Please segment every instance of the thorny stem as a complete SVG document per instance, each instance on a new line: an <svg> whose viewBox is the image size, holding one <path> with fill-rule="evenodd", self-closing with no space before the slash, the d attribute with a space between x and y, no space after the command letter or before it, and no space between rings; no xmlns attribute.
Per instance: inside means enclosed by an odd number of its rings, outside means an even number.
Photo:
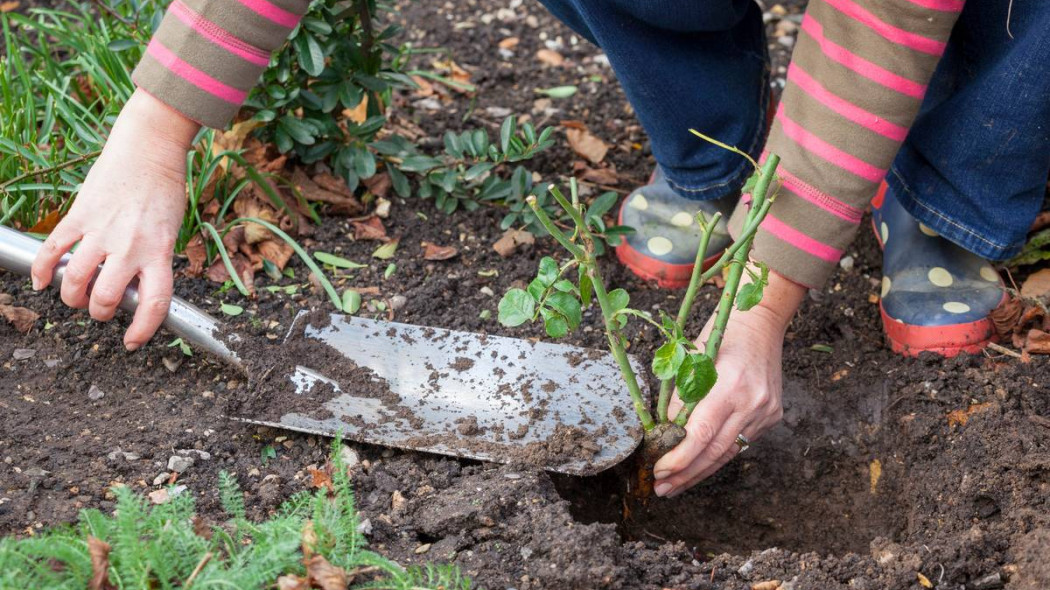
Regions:
<svg viewBox="0 0 1050 590"><path fill-rule="evenodd" d="M614 312L592 251L587 250L572 242L553 222L538 204L535 196L529 196L526 200L543 227L567 250L575 257L590 276L595 296L601 309L611 352L623 376L636 413L646 431L651 430L655 424L639 386L637 378L624 349L622 336L614 327ZM554 186L551 192L577 225L577 231L589 245L592 239L578 210Z"/></svg>
<svg viewBox="0 0 1050 590"><path fill-rule="evenodd" d="M91 152L70 160L48 167L29 171L6 181L0 184L0 191L6 192L8 187L27 179L54 172L82 163L97 157L101 154L101 150Z"/></svg>
<svg viewBox="0 0 1050 590"><path fill-rule="evenodd" d="M703 270L703 265L711 238L715 228L721 219L721 213L717 212L707 221L696 220L701 224L701 241L696 256L688 287L682 302L676 321L678 332L684 330L685 323L690 313L701 282L700 277ZM658 400L657 413L657 420L661 422L668 422L668 409L673 379L666 379L661 382Z"/></svg>
<svg viewBox="0 0 1050 590"><path fill-rule="evenodd" d="M713 360L717 359L718 353L729 317L731 313L743 273L747 264L754 235L772 204L773 199L766 196L774 178L779 159L777 155L770 155L762 169L761 175L752 194L751 208L746 219L746 232L741 235L735 250L724 290L720 299L713 327L705 346L704 354ZM684 426L699 401L685 404L673 421L680 426Z"/></svg>

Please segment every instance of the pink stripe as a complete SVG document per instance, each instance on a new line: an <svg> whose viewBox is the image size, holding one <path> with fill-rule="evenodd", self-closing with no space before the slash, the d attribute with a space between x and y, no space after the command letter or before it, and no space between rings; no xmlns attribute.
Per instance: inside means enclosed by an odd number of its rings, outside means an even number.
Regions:
<svg viewBox="0 0 1050 590"><path fill-rule="evenodd" d="M885 87L905 95L922 100L925 94L926 86L912 81L854 54L843 47L824 37L822 24L807 14L803 21L802 30L817 42L822 52L827 58L840 64L852 71Z"/></svg>
<svg viewBox="0 0 1050 590"><path fill-rule="evenodd" d="M266 0L235 0L250 10L263 17L277 24L290 29L295 27L298 24L300 17L277 6Z"/></svg>
<svg viewBox="0 0 1050 590"><path fill-rule="evenodd" d="M861 210L816 189L781 167L778 171L784 187L790 190L796 195L835 216L854 225L859 224L863 214Z"/></svg>
<svg viewBox="0 0 1050 590"><path fill-rule="evenodd" d="M810 237L781 221L769 213L761 224L761 228L781 240L811 255L833 264L837 262L844 252Z"/></svg>
<svg viewBox="0 0 1050 590"><path fill-rule="evenodd" d="M821 139L807 130L802 126L790 119L785 113L782 102L776 115L786 135L806 150L834 165L855 175L875 183L880 182L888 170L878 168L859 159Z"/></svg>
<svg viewBox="0 0 1050 590"><path fill-rule="evenodd" d="M267 66L269 62L269 55L262 51L238 39L214 23L197 14L177 0L170 6L169 13L175 16L186 25L205 38L213 43L253 64L260 66Z"/></svg>
<svg viewBox="0 0 1050 590"><path fill-rule="evenodd" d="M908 129L881 118L870 112L836 95L828 90L800 67L793 63L789 67L787 78L812 97L830 109L850 120L874 132L899 142L903 141L908 133Z"/></svg>
<svg viewBox="0 0 1050 590"><path fill-rule="evenodd" d="M945 12L962 12L964 5L964 0L907 0L911 3L922 7Z"/></svg>
<svg viewBox="0 0 1050 590"><path fill-rule="evenodd" d="M245 100L247 93L227 85L201 71L184 61L154 38L147 47L147 53L174 74L204 91L226 102L239 105Z"/></svg>
<svg viewBox="0 0 1050 590"><path fill-rule="evenodd" d="M879 19L873 14L851 0L825 0L828 4L847 16L866 26L887 40L920 52L938 56L944 53L947 44L896 27Z"/></svg>

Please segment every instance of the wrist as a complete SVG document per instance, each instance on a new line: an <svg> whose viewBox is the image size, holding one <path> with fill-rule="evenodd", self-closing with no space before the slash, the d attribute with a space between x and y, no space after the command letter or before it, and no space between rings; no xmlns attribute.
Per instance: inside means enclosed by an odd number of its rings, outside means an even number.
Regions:
<svg viewBox="0 0 1050 590"><path fill-rule="evenodd" d="M764 311L777 323L778 327L785 331L795 313L801 305L808 290L805 286L794 282L773 271L770 271L768 284L764 290L762 299L756 308Z"/></svg>
<svg viewBox="0 0 1050 590"><path fill-rule="evenodd" d="M147 134L151 141L159 142L160 146L172 148L184 152L189 150L200 128L200 124L186 117L177 111L141 89L137 89L122 110L117 122L132 126L140 132Z"/></svg>

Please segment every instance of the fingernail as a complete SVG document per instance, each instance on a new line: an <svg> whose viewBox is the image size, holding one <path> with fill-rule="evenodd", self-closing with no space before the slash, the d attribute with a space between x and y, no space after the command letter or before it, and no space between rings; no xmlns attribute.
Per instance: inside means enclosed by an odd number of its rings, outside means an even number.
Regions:
<svg viewBox="0 0 1050 590"><path fill-rule="evenodd" d="M130 343L126 343L126 348L129 352L133 352L141 347L141 344L132 342Z"/></svg>
<svg viewBox="0 0 1050 590"><path fill-rule="evenodd" d="M34 291L40 291L43 287L40 280L36 277L32 277L32 287Z"/></svg>
<svg viewBox="0 0 1050 590"><path fill-rule="evenodd" d="M655 492L657 496L661 497L665 496L672 488L673 486L670 482L665 482L660 484L655 487Z"/></svg>
<svg viewBox="0 0 1050 590"><path fill-rule="evenodd" d="M668 470L662 470L654 473L654 478L657 480L664 479L669 476L670 476L671 472Z"/></svg>

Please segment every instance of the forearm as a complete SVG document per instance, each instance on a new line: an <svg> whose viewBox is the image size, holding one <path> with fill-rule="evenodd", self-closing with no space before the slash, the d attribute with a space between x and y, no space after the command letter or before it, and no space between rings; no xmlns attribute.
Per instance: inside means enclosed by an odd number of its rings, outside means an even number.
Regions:
<svg viewBox="0 0 1050 590"><path fill-rule="evenodd" d="M780 177L784 180L776 201L755 239L755 257L791 280L807 286L819 286L826 280L858 229L861 216L891 164L919 110L927 83L931 78L962 7L962 0L811 0L789 71L787 84L766 148L781 157ZM741 215L734 215L730 228L738 228Z"/></svg>

